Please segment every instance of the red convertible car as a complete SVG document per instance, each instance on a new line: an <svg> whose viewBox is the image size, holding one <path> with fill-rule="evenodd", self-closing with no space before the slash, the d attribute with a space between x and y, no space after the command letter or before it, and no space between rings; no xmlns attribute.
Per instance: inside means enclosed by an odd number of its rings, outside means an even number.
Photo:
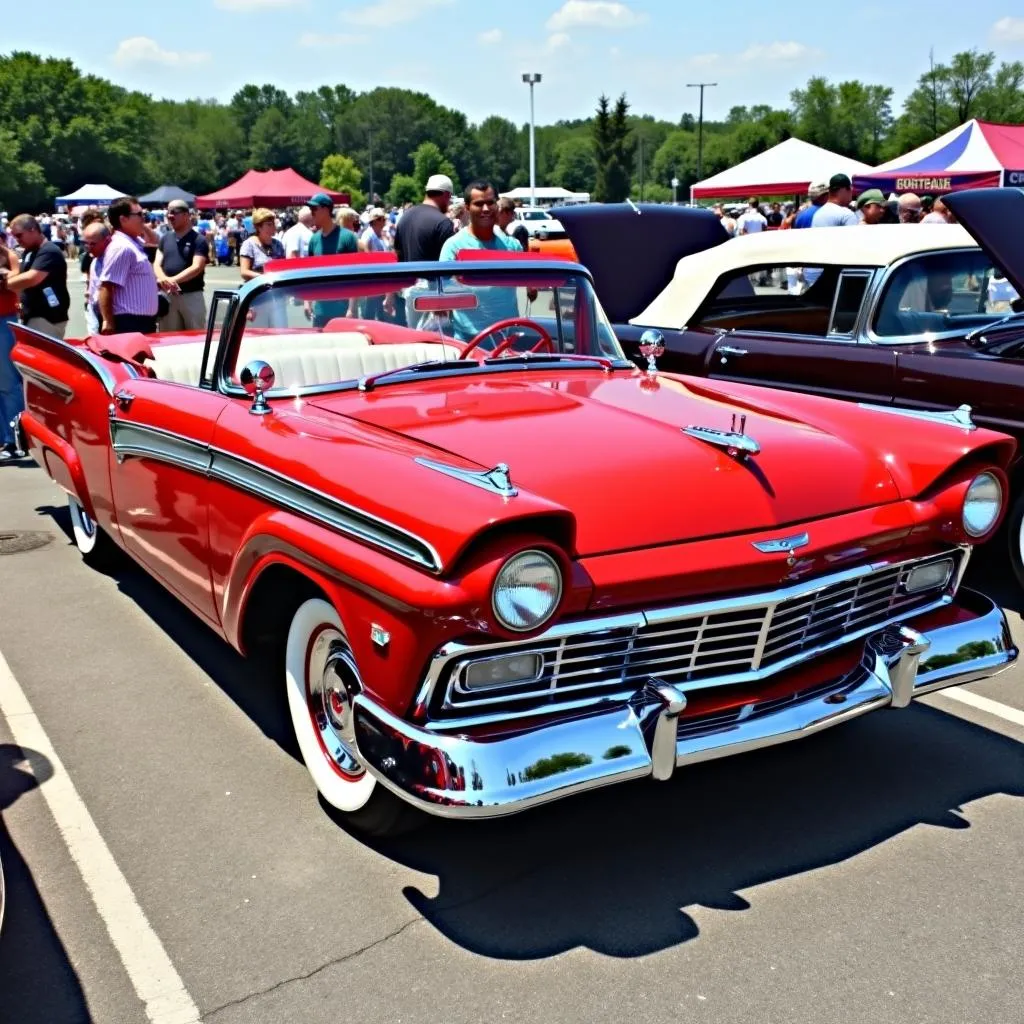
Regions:
<svg viewBox="0 0 1024 1024"><path fill-rule="evenodd" d="M877 709L904 707L920 694L994 674L1018 657L1002 613L988 598L959 587L972 546L992 535L1004 513L1013 440L956 416L859 407L813 396L643 371L627 362L583 267L530 255L484 255L447 264L392 264L372 259L277 265L236 292L217 293L206 335L96 337L64 343L18 327L14 358L25 380L27 409L16 425L24 445L68 496L76 545L89 560L120 547L241 653L277 650L298 747L320 794L359 828L377 834L404 827L410 806L449 817L495 817L610 783L671 776L677 767L802 737Z"/></svg>

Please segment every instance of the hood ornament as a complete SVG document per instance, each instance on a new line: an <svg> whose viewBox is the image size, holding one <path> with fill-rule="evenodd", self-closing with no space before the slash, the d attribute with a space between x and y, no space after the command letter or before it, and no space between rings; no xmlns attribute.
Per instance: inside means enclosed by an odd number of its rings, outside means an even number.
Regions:
<svg viewBox="0 0 1024 1024"><path fill-rule="evenodd" d="M652 329L648 329L643 331L640 337L639 351L647 360L646 372L651 375L657 374L656 359L661 357L664 353L665 347L663 334L659 331Z"/></svg>
<svg viewBox="0 0 1024 1024"><path fill-rule="evenodd" d="M466 469L424 457L417 457L414 461L420 465L499 495L504 498L512 498L518 495L518 490L512 481L509 466L504 463L499 463L491 470L474 470Z"/></svg>
<svg viewBox="0 0 1024 1024"><path fill-rule="evenodd" d="M764 541L750 542L758 551L768 554L787 553L787 563L790 567L796 563L796 557L792 552L811 543L808 531L786 537L772 539Z"/></svg>
<svg viewBox="0 0 1024 1024"><path fill-rule="evenodd" d="M692 437L722 449L731 457L743 461L760 453L761 449L759 443L753 438L745 434L746 415L742 413L739 417L733 412L730 431L725 431L714 428L692 425L682 428L684 433Z"/></svg>

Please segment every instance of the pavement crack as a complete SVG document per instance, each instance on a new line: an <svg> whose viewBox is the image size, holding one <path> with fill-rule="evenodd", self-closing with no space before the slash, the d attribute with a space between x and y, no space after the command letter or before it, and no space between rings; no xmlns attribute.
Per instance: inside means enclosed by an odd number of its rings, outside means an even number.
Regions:
<svg viewBox="0 0 1024 1024"><path fill-rule="evenodd" d="M202 1014L202 1021L208 1022L227 1009L243 1005L253 1000L263 997L295 982L308 980L329 968L349 961L396 938L412 926L424 920L421 915L417 915L386 934L357 949L326 962L307 972L283 979L264 989L253 992L234 1000L225 1003Z"/></svg>

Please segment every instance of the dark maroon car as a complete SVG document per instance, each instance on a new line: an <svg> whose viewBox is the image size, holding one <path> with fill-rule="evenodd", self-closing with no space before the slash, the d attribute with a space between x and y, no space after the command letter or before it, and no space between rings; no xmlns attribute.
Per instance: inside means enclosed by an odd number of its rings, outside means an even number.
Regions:
<svg viewBox="0 0 1024 1024"><path fill-rule="evenodd" d="M985 189L956 193L943 199L961 224L887 225L763 232L730 240L711 211L675 207L619 205L569 208L560 216L582 261L592 269L601 299L628 354L642 365L641 337L665 346L656 363L661 370L764 385L883 406L912 417L943 411L953 429L994 428L1024 440L1024 219L1024 190ZM1018 580L1024 587L1024 463L1018 462L1012 482L1013 506L1007 521L1010 558Z"/></svg>

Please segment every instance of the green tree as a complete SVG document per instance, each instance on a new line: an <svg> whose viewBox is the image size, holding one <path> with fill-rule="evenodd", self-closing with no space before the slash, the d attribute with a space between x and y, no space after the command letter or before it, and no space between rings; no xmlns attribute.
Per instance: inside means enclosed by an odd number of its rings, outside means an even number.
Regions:
<svg viewBox="0 0 1024 1024"><path fill-rule="evenodd" d="M396 174L392 176L386 199L388 205L401 206L408 202L416 202L423 194L419 184L416 179L409 175L401 174Z"/></svg>
<svg viewBox="0 0 1024 1024"><path fill-rule="evenodd" d="M623 93L612 110L607 96L600 97L593 127L593 142L596 165L596 176L593 198L599 202L622 202L629 195L634 152L627 118L629 105Z"/></svg>
<svg viewBox="0 0 1024 1024"><path fill-rule="evenodd" d="M257 169L278 169L290 166L295 162L296 150L291 129L285 114L278 107L270 107L260 114L253 126L249 138L249 153L252 166Z"/></svg>
<svg viewBox="0 0 1024 1024"><path fill-rule="evenodd" d="M324 187L333 191L348 193L350 197L350 204L356 209L360 209L365 205L366 197L360 186L363 180L363 174L350 157L340 154L331 154L324 158L319 175L319 183Z"/></svg>
<svg viewBox="0 0 1024 1024"><path fill-rule="evenodd" d="M591 192L594 188L597 170L592 142L585 137L571 136L557 146L555 153L555 164L550 176L550 184L562 187L574 192Z"/></svg>
<svg viewBox="0 0 1024 1024"><path fill-rule="evenodd" d="M421 194L425 188L427 180L434 174L444 174L451 178L458 191L458 179L454 166L444 155L438 145L428 140L419 145L413 153L413 176Z"/></svg>
<svg viewBox="0 0 1024 1024"><path fill-rule="evenodd" d="M683 191L696 180L696 164L697 146L696 133L685 130L676 130L669 134L654 156L651 166L651 178L653 182L668 186L674 177L679 177ZM706 171L707 161L708 141L706 138L704 157Z"/></svg>
<svg viewBox="0 0 1024 1024"><path fill-rule="evenodd" d="M475 130L476 143L480 156L480 161L476 172L494 182L500 191L508 188L513 177L520 169L527 171L526 164L528 156L523 150L521 132L510 120L497 116L487 117Z"/></svg>

